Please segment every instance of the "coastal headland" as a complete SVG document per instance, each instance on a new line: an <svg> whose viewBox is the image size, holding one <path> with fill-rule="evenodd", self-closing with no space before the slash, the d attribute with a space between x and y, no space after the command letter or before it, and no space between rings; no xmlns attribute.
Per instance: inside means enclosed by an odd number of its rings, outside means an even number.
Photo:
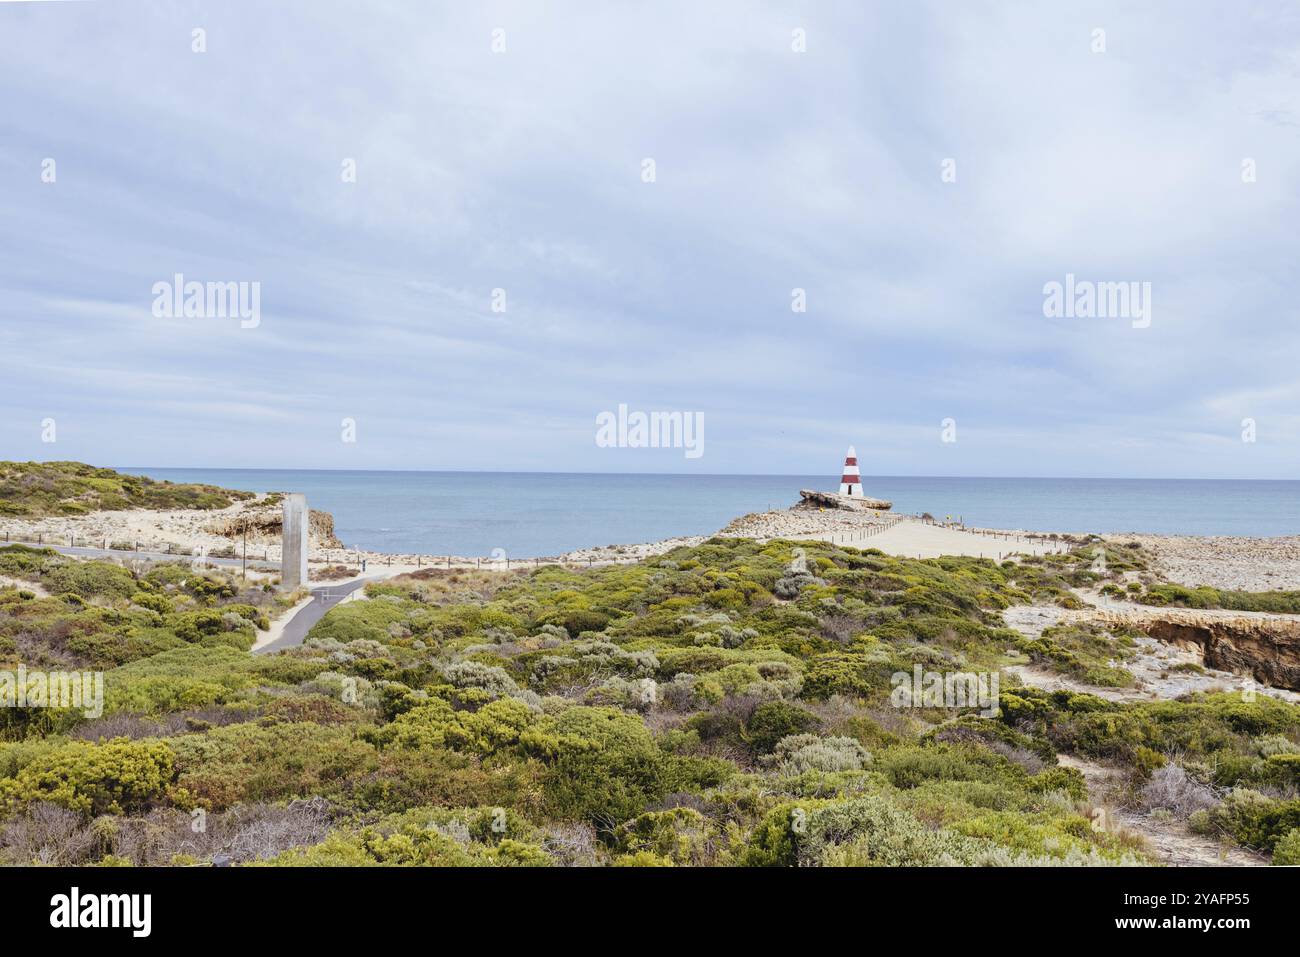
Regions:
<svg viewBox="0 0 1300 957"><path fill-rule="evenodd" d="M154 481L77 463L0 463L0 540L128 554L140 553L248 561L269 566L280 562L281 493L262 494ZM887 501L805 489L791 506L741 515L712 533L722 538L789 539L875 549L889 555L924 559L955 555L1002 560L1016 556L1060 553L1091 538L1081 534L971 527L925 514L900 514ZM1154 556L1165 579L1179 584L1245 590L1300 589L1300 536L1260 537L1157 535L1135 532L1090 536L1114 543L1139 543ZM485 556L442 553L397 553L356 548L336 537L334 515L312 508L309 532L309 562L314 566L361 566L383 575L430 567L500 570L551 563L590 565L634 562L706 541L711 535L682 535L649 542L594 545L554 555L515 557L506 552ZM19 498L30 504L19 514ZM942 514L942 503L935 503L935 515Z"/></svg>
<svg viewBox="0 0 1300 957"><path fill-rule="evenodd" d="M42 676L85 668L104 672L102 712L8 710L11 763L0 779L0 861L160 863L235 857L238 862L379 863L867 864L1256 864L1300 862L1300 590L1295 590L1295 540L1063 534L976 528L827 493L735 519L712 535L589 549L550 560L375 554L347 549L324 512L308 523L313 563L307 588L284 587L278 576L279 496L141 482L103 470L50 464L0 472L0 642L0 664ZM476 809L506 808L510 839L492 843L448 826ZM143 762L155 770L129 795L99 797L99 768ZM54 814L73 836L33 852L23 836ZM195 796L211 806L214 839L195 845L188 815ZM114 821L111 844L82 839L94 813ZM788 843L793 813L807 813L815 840ZM171 827L139 841L136 827Z"/></svg>

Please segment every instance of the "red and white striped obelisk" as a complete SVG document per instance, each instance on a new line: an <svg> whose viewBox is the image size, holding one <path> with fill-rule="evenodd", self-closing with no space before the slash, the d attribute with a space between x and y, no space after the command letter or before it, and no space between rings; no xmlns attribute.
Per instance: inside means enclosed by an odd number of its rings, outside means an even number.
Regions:
<svg viewBox="0 0 1300 957"><path fill-rule="evenodd" d="M860 479L860 475L855 448L851 445L846 454L839 491L840 495L863 496L863 491Z"/></svg>

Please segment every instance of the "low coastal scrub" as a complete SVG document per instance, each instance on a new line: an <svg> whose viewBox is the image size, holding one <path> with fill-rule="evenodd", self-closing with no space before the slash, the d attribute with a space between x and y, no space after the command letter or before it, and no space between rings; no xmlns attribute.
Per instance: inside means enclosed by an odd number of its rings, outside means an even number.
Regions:
<svg viewBox="0 0 1300 957"><path fill-rule="evenodd" d="M1061 673L1075 677L1091 685L1106 687L1129 687L1135 683L1134 676L1122 667L1122 661L1134 654L1136 633L1129 631L1109 631L1091 623L1079 623L1047 628L1038 639L1020 638L1015 645L1033 660Z"/></svg>
<svg viewBox="0 0 1300 957"><path fill-rule="evenodd" d="M1018 687L1001 694L1001 717L1014 727L1042 734L1060 750L1121 762L1149 772L1166 764L1165 755L1178 754L1184 767L1202 766L1210 782L1219 787L1267 785L1282 788L1288 783L1292 754L1265 754L1261 745L1277 738L1290 743L1300 729L1300 707L1265 695L1254 695L1251 701L1241 692L1195 693L1178 700L1122 703L1080 693Z"/></svg>
<svg viewBox="0 0 1300 957"><path fill-rule="evenodd" d="M120 713L157 715L181 705L194 707L215 703L227 693L239 670L227 660L209 676L201 669L186 669L172 675L136 680L133 662L146 669L164 666L172 652L192 647L240 652L240 661L253 661L243 654L252 646L258 629L269 627L271 617L286 608L289 600L259 586L244 585L233 575L211 570L198 571L175 563L84 561L64 556L50 549L13 545L0 548L0 573L32 587L0 587L0 670L109 671L104 688L105 720ZM0 738L11 739L75 728L85 720L76 710L39 707L0 708Z"/></svg>
<svg viewBox="0 0 1300 957"><path fill-rule="evenodd" d="M1177 584L1156 583L1148 586L1145 591L1134 595L1135 599L1143 604L1193 609L1218 609L1285 614L1300 614L1300 591L1247 592L1218 589L1204 585L1193 588Z"/></svg>
<svg viewBox="0 0 1300 957"><path fill-rule="evenodd" d="M203 484L180 484L125 474L76 462L0 462L0 516L40 517L50 515L79 515L101 510L146 509L218 509L255 497L253 493L230 490Z"/></svg>
<svg viewBox="0 0 1300 957"><path fill-rule="evenodd" d="M1065 607L1074 608L1082 606L1070 589L1077 588L1098 587L1106 592L1119 590L1119 583L1127 574L1149 573L1150 558L1138 543L1103 542L1098 536L1089 536L1086 541L1062 553L1023 557L1017 577L1020 587L1039 601L1052 600Z"/></svg>
<svg viewBox="0 0 1300 957"><path fill-rule="evenodd" d="M1035 643L1004 626L1002 610L1031 600L1068 602L1073 587L1110 580L1142 556L1108 547L1104 574L1088 542L1069 554L1021 564L958 557L921 561L810 542L716 539L630 565L577 569L549 566L513 573L428 569L367 586L364 599L336 606L314 625L302 646L264 657L248 654L255 629L291 600L174 563L78 562L42 549L0 548L0 570L20 585L0 589L0 647L5 661L105 669L103 715L8 709L0 739L0 860L9 863L192 863L223 855L235 862L272 865L639 866L1075 865L1141 863L1150 859L1140 840L1096 826L1083 775L1058 763L1058 752L1119 765L1149 804L1283 858L1293 854L1300 708L1224 694L1134 705L1019 687L1008 672L992 702L920 700L898 693L900 675L995 674L1026 655L1095 683L1123 685L1126 639L1075 626L1050 629ZM210 823L203 836L187 842L182 827L197 814Z"/></svg>
<svg viewBox="0 0 1300 957"><path fill-rule="evenodd" d="M1225 835L1248 847L1270 852L1300 821L1300 706L1265 696L1231 692L1190 694L1178 700L1121 704L1085 694L1022 688L1002 694L1002 717L1010 726L1046 737L1058 749L1116 764L1128 770L1130 787L1140 805L1186 819L1194 830Z"/></svg>

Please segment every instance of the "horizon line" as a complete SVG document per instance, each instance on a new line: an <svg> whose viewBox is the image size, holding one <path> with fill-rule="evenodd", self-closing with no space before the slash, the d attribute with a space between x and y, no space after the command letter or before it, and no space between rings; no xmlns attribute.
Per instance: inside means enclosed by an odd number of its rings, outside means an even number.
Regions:
<svg viewBox="0 0 1300 957"><path fill-rule="evenodd" d="M577 471L469 468L431 468L413 469L379 468L223 466L151 466L107 466L118 472L130 475L133 470L172 471L387 473L396 474L463 474L586 475L650 477L690 477L819 478L823 476L812 473L683 472ZM1260 482L1289 483L1300 482L1300 478L1185 477L1151 476L990 475L959 475L880 473L861 476L865 479L973 479L1075 481L1196 482ZM824 477L829 481L836 481L839 477L828 473Z"/></svg>

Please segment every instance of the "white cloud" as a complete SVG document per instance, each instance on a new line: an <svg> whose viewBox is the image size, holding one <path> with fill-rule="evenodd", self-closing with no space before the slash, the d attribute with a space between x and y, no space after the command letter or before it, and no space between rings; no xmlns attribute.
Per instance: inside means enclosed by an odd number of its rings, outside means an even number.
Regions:
<svg viewBox="0 0 1300 957"><path fill-rule="evenodd" d="M586 428L595 411L620 401L703 411L710 417L710 471L820 472L827 447L870 442L878 472L1292 475L1300 461L1293 439L1297 209L1300 23L1284 6L1226 18L1213 3L1095 3L1082 8L831 2L804 9L744 2L567 8L518 2L484 8L395 2L365 8L236 1L204 9L209 53L189 52L190 9L110 4L28 5L0 10L0 80L9 90L0 182L8 223L0 242L0 365L9 381L0 437L18 455L44 454L26 423L35 406L59 406L83 457L101 461L212 463L217 449L247 465L335 464L335 404L382 420L350 460L374 466L593 467ZM264 318L256 331L153 319L147 290L173 273L262 282ZM1152 328L1043 318L1041 284L1070 272L1090 278L1153 282ZM1217 437L1242 405L1269 419L1249 460ZM964 423L958 455L932 438L945 415ZM39 183L37 161L58 158L58 184ZM506 26L508 53L489 52L490 29ZM808 53L790 52L791 27L808 29ZM808 313L789 311L792 287L807 289ZM1107 53L1088 50L1094 26L1107 29ZM153 398L148 427L125 408ZM645 156L659 164L656 184L638 179ZM939 162L956 159L957 183L940 182ZM1242 158L1257 161L1258 182L1241 183ZM488 309L495 287L507 289L507 313ZM343 159L357 160L357 183L340 181Z"/></svg>

